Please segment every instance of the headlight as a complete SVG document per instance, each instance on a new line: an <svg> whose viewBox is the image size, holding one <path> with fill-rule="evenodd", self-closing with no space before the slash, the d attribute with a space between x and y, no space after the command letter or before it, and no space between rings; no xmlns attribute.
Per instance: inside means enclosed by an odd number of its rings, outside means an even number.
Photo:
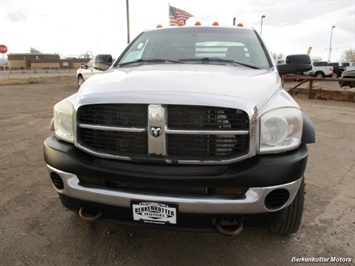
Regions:
<svg viewBox="0 0 355 266"><path fill-rule="evenodd" d="M74 121L73 116L74 112L74 108L72 104L70 102L66 101L62 101L55 105L54 110L54 129L56 137L65 141L72 142L73 144L74 140L74 131L73 127Z"/></svg>
<svg viewBox="0 0 355 266"><path fill-rule="evenodd" d="M261 116L260 121L260 140L259 153L272 153L281 152L294 149L300 145L301 141L303 126L303 120L302 111L298 109L294 108L280 108L268 112Z"/></svg>

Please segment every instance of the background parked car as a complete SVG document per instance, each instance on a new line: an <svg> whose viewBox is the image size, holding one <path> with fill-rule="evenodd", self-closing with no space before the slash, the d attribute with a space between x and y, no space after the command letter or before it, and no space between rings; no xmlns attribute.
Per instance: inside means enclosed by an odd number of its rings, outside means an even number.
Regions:
<svg viewBox="0 0 355 266"><path fill-rule="evenodd" d="M341 78L353 78L354 80L354 81L340 81L339 83L341 88L342 87L349 86L351 88L355 87L355 74L355 69L351 70L342 71L344 72L342 73Z"/></svg>
<svg viewBox="0 0 355 266"><path fill-rule="evenodd" d="M334 73L333 72L333 66L329 66L328 63L328 62L323 61L321 62L313 62L313 66L312 70L304 73L306 75L315 77L319 78L328 77L332 77Z"/></svg>
<svg viewBox="0 0 355 266"><path fill-rule="evenodd" d="M346 66L342 64L344 63L335 62L332 62L328 63L328 65L333 67L333 76L331 77L336 78L340 77L343 72L346 68Z"/></svg>
<svg viewBox="0 0 355 266"><path fill-rule="evenodd" d="M82 64L80 68L77 71L77 83L79 88L84 82L86 80L90 77L95 74L106 70L110 67L113 62L112 55L110 54L99 54L93 58L86 64Z"/></svg>
<svg viewBox="0 0 355 266"><path fill-rule="evenodd" d="M345 62L347 63L342 63L342 66L344 66L344 70L355 70L355 62Z"/></svg>

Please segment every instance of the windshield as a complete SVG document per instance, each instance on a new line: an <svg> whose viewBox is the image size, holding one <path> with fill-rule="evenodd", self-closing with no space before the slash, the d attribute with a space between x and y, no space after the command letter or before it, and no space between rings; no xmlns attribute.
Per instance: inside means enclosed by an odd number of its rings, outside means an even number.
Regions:
<svg viewBox="0 0 355 266"><path fill-rule="evenodd" d="M250 30L244 30L233 28L209 27L183 27L181 28L171 28L145 32L138 37L131 45L127 51L120 57L119 66L132 66L132 64L155 63L175 63L179 62L190 63L202 63L229 64L232 62L239 63L245 66L250 66L254 68L270 68L268 58L261 44L254 31Z"/></svg>

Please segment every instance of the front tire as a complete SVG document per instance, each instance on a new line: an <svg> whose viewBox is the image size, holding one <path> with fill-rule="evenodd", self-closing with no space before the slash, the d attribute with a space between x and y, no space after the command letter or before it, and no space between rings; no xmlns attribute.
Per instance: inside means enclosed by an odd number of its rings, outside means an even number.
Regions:
<svg viewBox="0 0 355 266"><path fill-rule="evenodd" d="M84 79L82 75L79 75L77 78L77 82L79 89L84 82Z"/></svg>
<svg viewBox="0 0 355 266"><path fill-rule="evenodd" d="M340 88L341 87L349 86L350 88L354 88L355 86L355 82L349 81L339 81ZM342 77L345 78L354 78L350 76L351 77L347 76Z"/></svg>
<svg viewBox="0 0 355 266"><path fill-rule="evenodd" d="M297 232L300 226L304 207L304 201L305 187L304 178L303 178L298 191L292 203L287 207L286 212L284 217L276 226L272 227L271 226L271 231L276 234L283 235L290 235Z"/></svg>

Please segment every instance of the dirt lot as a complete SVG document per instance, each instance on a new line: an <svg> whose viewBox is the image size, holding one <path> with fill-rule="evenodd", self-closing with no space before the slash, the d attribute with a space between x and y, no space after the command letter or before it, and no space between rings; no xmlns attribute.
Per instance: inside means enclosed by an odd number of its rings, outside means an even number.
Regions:
<svg viewBox="0 0 355 266"><path fill-rule="evenodd" d="M100 222L90 223L82 221L76 214L66 210L62 207L49 179L43 159L42 145L45 138L52 133L47 129L52 116L52 108L55 103L77 91L74 78L61 77L42 80L31 80L32 84L0 86L0 120L1 138L0 165L1 177L0 194L1 248L0 261L1 265L202 265L284 265L291 264L292 260L304 258L318 260L335 257L338 265L353 265L355 258L355 144L355 104L348 102L309 100L295 96L302 108L309 114L315 125L317 133L317 143L310 146L310 155L308 168L306 174L306 195L305 208L302 226L297 234L287 238L271 235L267 230L247 231L236 237L230 238L217 234L209 234L155 231L115 225ZM345 258L351 258L352 262L346 262Z"/></svg>

